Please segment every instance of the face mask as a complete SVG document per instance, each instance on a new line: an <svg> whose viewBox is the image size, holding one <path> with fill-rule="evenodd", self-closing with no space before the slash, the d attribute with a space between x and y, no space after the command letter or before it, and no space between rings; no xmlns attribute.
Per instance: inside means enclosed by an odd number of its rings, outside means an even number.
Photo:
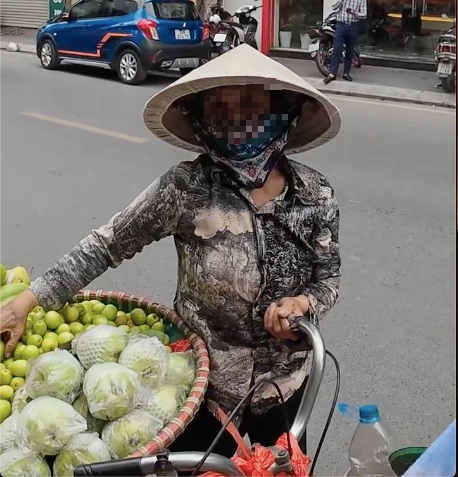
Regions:
<svg viewBox="0 0 458 477"><path fill-rule="evenodd" d="M295 105L285 114L278 114L256 115L244 120L234 121L227 121L223 120L215 121L195 117L188 112L197 135L213 161L227 171L246 187L251 188L257 188L262 187L282 156L289 139L297 125L301 108Z"/></svg>

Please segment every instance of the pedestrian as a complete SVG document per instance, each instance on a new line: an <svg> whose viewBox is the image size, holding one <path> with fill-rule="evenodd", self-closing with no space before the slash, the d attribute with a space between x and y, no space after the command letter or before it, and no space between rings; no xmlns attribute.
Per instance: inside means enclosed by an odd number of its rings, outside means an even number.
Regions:
<svg viewBox="0 0 458 477"><path fill-rule="evenodd" d="M326 85L336 79L342 54L343 49L345 46L345 54L343 79L347 81L354 81L350 74L354 52L359 31L359 22L367 17L367 4L366 0L339 0L332 5L332 9L337 12L337 22L335 28L335 32L331 62L329 75L323 80Z"/></svg>
<svg viewBox="0 0 458 477"><path fill-rule="evenodd" d="M147 102L144 114L145 124L156 137L185 150L200 153L197 159L176 165L146 188L129 206L83 240L21 294L1 310L0 333L7 336L6 356L10 354L24 332L27 315L38 303L48 310L61 308L72 296L106 271L141 252L145 246L169 236L174 237L179 263L175 309L189 327L204 339L209 350L211 365L210 382L205 404L185 432L170 450L205 451L222 426L215 416L219 406L226 414L234 409L255 381L265 378L273 379L283 392L290 422L297 412L307 377L306 353L300 352L289 359L289 352L300 337L289 330L287 318L290 314L303 315L314 321L322 318L337 301L340 277L339 212L334 190L324 176L307 165L288 159L284 153L295 154L313 149L332 139L340 129L340 116L334 105L323 95L295 73L247 45L241 45L227 54L208 63L160 91ZM252 440L266 446L273 445L286 428L280 401L273 387L266 384L259 388L236 422L243 433L248 432ZM235 444L227 432L214 451L229 457L234 454Z"/></svg>

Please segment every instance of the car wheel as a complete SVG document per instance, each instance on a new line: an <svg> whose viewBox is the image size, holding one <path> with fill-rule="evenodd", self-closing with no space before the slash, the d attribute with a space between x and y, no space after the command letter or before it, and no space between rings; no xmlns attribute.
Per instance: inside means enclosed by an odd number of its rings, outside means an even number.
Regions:
<svg viewBox="0 0 458 477"><path fill-rule="evenodd" d="M182 76L184 76L191 72L192 70L193 72L193 68L180 68L180 72Z"/></svg>
<svg viewBox="0 0 458 477"><path fill-rule="evenodd" d="M60 63L54 43L50 40L46 40L41 44L40 51L40 60L41 64L44 69L53 70L57 68Z"/></svg>
<svg viewBox="0 0 458 477"><path fill-rule="evenodd" d="M143 66L138 55L135 51L131 50L125 50L119 54L116 69L119 77L122 82L126 84L135 85L141 84L145 79L147 75L147 72Z"/></svg>

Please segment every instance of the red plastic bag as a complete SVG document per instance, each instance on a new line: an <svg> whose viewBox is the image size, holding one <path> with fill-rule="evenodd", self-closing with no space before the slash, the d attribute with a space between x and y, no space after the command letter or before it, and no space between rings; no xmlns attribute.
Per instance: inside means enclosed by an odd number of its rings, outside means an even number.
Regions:
<svg viewBox="0 0 458 477"><path fill-rule="evenodd" d="M231 423L227 429L238 444L237 456L231 459L241 470L246 477L271 477L274 475L269 470L275 461L274 455L271 450L261 446L256 446L253 453L245 442L235 426ZM290 456L293 472L289 474L285 472L276 475L280 476L286 476L309 477L311 459L302 452L296 439L290 434L291 447L292 455ZM285 432L277 441L276 446L287 451L289 451L287 435ZM218 410L219 417L223 424L227 421L226 415L220 410ZM200 477L222 477L220 474L207 472Z"/></svg>
<svg viewBox="0 0 458 477"><path fill-rule="evenodd" d="M191 347L189 340L185 339L181 339L169 345L169 346L172 350L172 352L183 352L187 351L192 348Z"/></svg>

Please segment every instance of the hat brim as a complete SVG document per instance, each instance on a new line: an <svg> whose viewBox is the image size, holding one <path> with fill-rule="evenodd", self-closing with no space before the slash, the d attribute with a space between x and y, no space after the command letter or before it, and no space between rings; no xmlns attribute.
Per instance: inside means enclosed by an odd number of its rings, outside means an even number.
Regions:
<svg viewBox="0 0 458 477"><path fill-rule="evenodd" d="M284 66L263 55L248 45L242 45L189 73L156 94L147 102L144 112L144 120L147 127L155 136L174 146L190 151L201 153L204 149L197 138L190 121L177 107L179 100L193 94L217 87L252 84L265 85L273 89L280 89L301 94L316 101L304 103L299 123L285 150L288 154L297 154L317 147L329 141L336 136L340 128L341 121L339 112L332 102L302 78ZM228 68L228 64L239 64L243 63L243 67ZM225 59L224 64L219 60Z"/></svg>

